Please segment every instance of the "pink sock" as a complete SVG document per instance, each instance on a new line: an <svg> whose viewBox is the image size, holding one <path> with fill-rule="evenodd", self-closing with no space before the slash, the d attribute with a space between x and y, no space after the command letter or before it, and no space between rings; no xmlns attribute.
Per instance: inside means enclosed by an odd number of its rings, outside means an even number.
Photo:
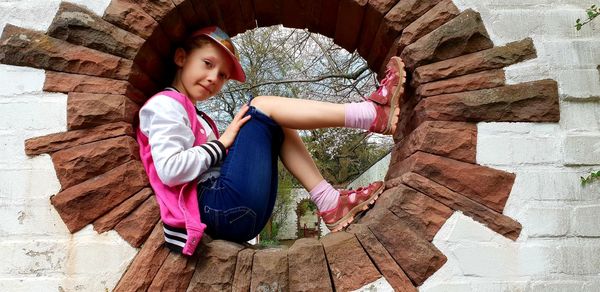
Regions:
<svg viewBox="0 0 600 292"><path fill-rule="evenodd" d="M309 192L311 198L317 206L320 212L330 210L336 207L338 202L339 195L339 191L338 191L330 184L325 180L323 180Z"/></svg>
<svg viewBox="0 0 600 292"><path fill-rule="evenodd" d="M375 107L373 103L369 101L360 102L345 103L345 126L352 128L358 128L368 130L376 116L376 112Z"/></svg>

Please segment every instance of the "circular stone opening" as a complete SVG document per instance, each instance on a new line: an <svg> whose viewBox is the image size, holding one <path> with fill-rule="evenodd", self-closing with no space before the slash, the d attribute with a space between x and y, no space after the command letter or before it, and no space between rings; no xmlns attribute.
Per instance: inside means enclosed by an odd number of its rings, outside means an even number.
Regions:
<svg viewBox="0 0 600 292"><path fill-rule="evenodd" d="M46 69L44 91L68 93L68 131L26 140L25 147L27 155L50 154L63 189L49 199L72 234L90 223L99 232L115 229L130 245L142 248L117 285L116 291L145 290L173 283L199 290L228 290L234 287L256 289L273 285L285 289L355 290L384 276L394 289L413 291L445 263L446 258L430 241L453 211L460 211L513 241L519 236L521 225L502 213L515 178L514 174L476 164L477 122L559 122L557 83L550 79L510 85L505 84L503 67L536 57L532 40L528 38L499 46L492 43L478 13L469 9L461 11L450 1L275 1L185 1L133 2L113 0L101 17L77 5L63 2L49 30L46 34L6 24L0 43L0 63ZM173 46L192 30L209 24L218 24L232 36L254 28L282 24L287 27L303 28L330 38L349 52L357 51L380 77L387 59L395 55L401 56L408 68L408 84L386 178L386 189L375 206L346 231L329 234L318 240L304 239L296 241L290 248L257 250L217 240L203 242L200 255L188 258L170 252L163 246L164 236L159 223L158 208L140 162L134 134L134 121L139 105L164 85L156 81L171 73L165 60L170 60Z"/></svg>
<svg viewBox="0 0 600 292"><path fill-rule="evenodd" d="M336 45L332 39L306 30L291 29L280 26L259 27L237 35L233 38L242 63L248 77L246 83L232 82L227 83L218 95L206 101L197 104L198 108L208 113L216 120L222 133L239 109L248 99L248 95L274 95L339 103L358 102L369 96L377 87L375 76L368 68L367 62L359 56L358 52L350 53L343 48ZM349 183L390 152L393 145L392 137L368 133L362 130L339 128L299 130L300 135L326 180L339 188L345 187ZM279 166L279 189L274 210L269 221L257 237L249 242L257 245L256 249L279 246L291 246L297 238L311 237L318 238L330 232L325 225L316 214L316 209L312 211L314 217L308 227L303 225L308 218L298 215L299 210L296 205L307 201L308 192L280 161ZM383 175L380 170L380 180Z"/></svg>

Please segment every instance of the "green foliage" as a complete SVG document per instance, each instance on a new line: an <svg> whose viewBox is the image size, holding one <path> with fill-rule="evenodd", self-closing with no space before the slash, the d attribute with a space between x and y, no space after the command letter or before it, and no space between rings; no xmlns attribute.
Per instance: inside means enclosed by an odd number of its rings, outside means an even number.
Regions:
<svg viewBox="0 0 600 292"><path fill-rule="evenodd" d="M310 135L305 135L303 139L322 174L326 180L333 184L342 185L350 182L389 152L393 145L392 139L370 134L362 130L343 128L323 128L309 131Z"/></svg>
<svg viewBox="0 0 600 292"><path fill-rule="evenodd" d="M586 9L587 19L583 22L581 22L581 19L577 19L576 22L575 26L578 32L582 27L582 26L588 23L598 16L600 15L600 7L596 6L597 5L592 5L590 8Z"/></svg>
<svg viewBox="0 0 600 292"><path fill-rule="evenodd" d="M263 235L261 231L261 239L258 245L259 248L263 248L276 247L280 245L280 243L276 238L270 239L263 239Z"/></svg>
<svg viewBox="0 0 600 292"><path fill-rule="evenodd" d="M275 245L279 244L277 237L278 236L280 227L284 224L288 212L292 207L293 199L291 195L291 189L298 187L299 183L295 177L289 173L280 161L278 161L278 191L274 209L270 220L270 224L267 224L260 233L260 244L271 245Z"/></svg>
<svg viewBox="0 0 600 292"><path fill-rule="evenodd" d="M600 178L600 170L599 171L593 172L591 172L588 176L584 178L585 177L580 177L582 186L586 185L587 184L592 182L592 181L597 179Z"/></svg>
<svg viewBox="0 0 600 292"><path fill-rule="evenodd" d="M309 200L303 200L298 207L298 216L302 216L305 215L306 211L313 213L317 210L317 207L315 203Z"/></svg>
<svg viewBox="0 0 600 292"><path fill-rule="evenodd" d="M581 22L581 19L577 19L576 22L575 26L578 32L582 27L582 26L590 22L594 19L600 15L600 7L593 5L592 4L590 8L586 9L587 19L583 22ZM600 176L600 171L595 171L597 172L592 172L586 177L580 177L581 181L581 185L584 186L590 183L594 180L599 178Z"/></svg>

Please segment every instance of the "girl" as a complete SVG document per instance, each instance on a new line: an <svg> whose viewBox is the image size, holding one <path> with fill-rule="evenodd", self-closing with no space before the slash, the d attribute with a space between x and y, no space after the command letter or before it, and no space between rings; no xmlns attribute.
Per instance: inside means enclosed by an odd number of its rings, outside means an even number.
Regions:
<svg viewBox="0 0 600 292"><path fill-rule="evenodd" d="M235 116L221 136L209 115L196 109L194 104L205 101L219 92L229 79L245 82L245 74L241 66L234 46L227 34L217 27L211 26L196 31L175 52L174 61L178 68L171 86L151 97L140 109L137 135L142 161L159 204L166 245L172 250L191 256L205 231L212 237L238 242L245 242L255 237L267 223L274 206L278 187L277 162L279 157L287 169L300 181L318 207L318 213L331 231L337 231L348 225L357 213L368 208L383 190L383 182L379 181L354 190L336 190L323 178L295 129L311 129L327 127L353 127L390 135L395 131L399 111L397 104L402 95L405 79L403 62L397 57L392 58L388 64L386 75L380 87L366 101L358 103L339 104L274 96L251 97Z"/></svg>

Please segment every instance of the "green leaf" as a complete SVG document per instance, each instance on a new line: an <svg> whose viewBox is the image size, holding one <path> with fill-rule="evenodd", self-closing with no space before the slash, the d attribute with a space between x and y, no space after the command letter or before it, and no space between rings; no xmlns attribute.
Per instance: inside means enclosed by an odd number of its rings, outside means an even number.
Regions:
<svg viewBox="0 0 600 292"><path fill-rule="evenodd" d="M587 11L588 18L594 18L594 13L595 15L594 11L590 10Z"/></svg>

